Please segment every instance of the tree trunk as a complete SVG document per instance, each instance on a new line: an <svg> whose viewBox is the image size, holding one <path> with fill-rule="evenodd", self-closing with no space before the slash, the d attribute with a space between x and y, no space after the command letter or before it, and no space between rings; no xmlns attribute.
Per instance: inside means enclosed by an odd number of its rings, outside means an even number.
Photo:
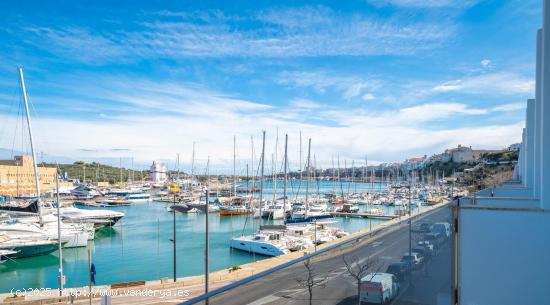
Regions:
<svg viewBox="0 0 550 305"><path fill-rule="evenodd" d="M361 305L361 300L360 296L361 288L361 280L358 280L357 285L357 305Z"/></svg>

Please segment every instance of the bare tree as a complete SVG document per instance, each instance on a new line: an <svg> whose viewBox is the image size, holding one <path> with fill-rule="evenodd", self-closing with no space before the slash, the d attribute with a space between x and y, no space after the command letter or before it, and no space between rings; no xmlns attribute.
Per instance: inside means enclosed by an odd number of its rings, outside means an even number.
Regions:
<svg viewBox="0 0 550 305"><path fill-rule="evenodd" d="M342 258L349 274L356 282L357 288L357 304L361 305L360 293L361 291L361 281L369 272L369 270L375 269L374 274L382 267L377 260L370 257L364 259L360 259L356 256L352 257L347 257L343 254ZM378 268L374 267L378 265Z"/></svg>
<svg viewBox="0 0 550 305"><path fill-rule="evenodd" d="M320 287L324 288L326 286L327 278L319 276L311 265L310 259L308 259L304 262L304 266L306 270L306 278L297 280L300 286L308 288L309 298L309 304L312 305L313 293L313 289L316 287Z"/></svg>

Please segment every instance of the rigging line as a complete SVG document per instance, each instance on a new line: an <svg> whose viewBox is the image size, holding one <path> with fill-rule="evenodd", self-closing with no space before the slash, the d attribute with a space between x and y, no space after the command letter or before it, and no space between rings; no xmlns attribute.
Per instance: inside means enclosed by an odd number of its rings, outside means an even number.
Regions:
<svg viewBox="0 0 550 305"><path fill-rule="evenodd" d="M14 152L16 144L16 140L19 127L19 122L21 111L22 106L20 102L19 104L18 111L16 118L15 124L15 128L12 141L12 147L10 155L10 156L12 160L14 156Z"/></svg>
<svg viewBox="0 0 550 305"><path fill-rule="evenodd" d="M47 147L49 138L47 134L47 129L43 128L40 128L41 116L38 115L38 112L35 107L27 91L27 98L30 104L31 111L33 112L35 118L33 121L36 127L34 128L33 129L37 135L34 139L38 139L38 147ZM42 150L41 152L41 156L43 154ZM43 129L44 131L46 134L43 133Z"/></svg>
<svg viewBox="0 0 550 305"><path fill-rule="evenodd" d="M245 218L245 222L243 226L243 228L241 232L241 236L244 235L244 232L246 228L250 215L252 215L252 217L254 217L254 213L250 214L247 214ZM256 180L254 180L254 184L252 186L252 190L249 203L249 209L252 205L252 199L254 195L254 191ZM258 160L258 165L256 171L256 175L258 175L260 170L261 162L261 157L259 161ZM255 151L253 145L253 152ZM255 170L252 168L253 172ZM261 205L262 203L260 202L259 204ZM254 172L252 173L254 176ZM260 218L261 220L261 216L260 214Z"/></svg>

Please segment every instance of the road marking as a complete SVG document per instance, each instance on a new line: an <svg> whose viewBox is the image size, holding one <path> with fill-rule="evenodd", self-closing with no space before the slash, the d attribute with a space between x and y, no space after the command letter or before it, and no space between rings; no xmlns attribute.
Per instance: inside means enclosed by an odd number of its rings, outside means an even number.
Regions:
<svg viewBox="0 0 550 305"><path fill-rule="evenodd" d="M373 247L377 247L383 244L383 241L376 241L372 243L371 246Z"/></svg>
<svg viewBox="0 0 550 305"><path fill-rule="evenodd" d="M269 296L264 297L251 303L246 304L249 305L260 305L267 304L269 303L280 299L281 298L273 295L269 295Z"/></svg>

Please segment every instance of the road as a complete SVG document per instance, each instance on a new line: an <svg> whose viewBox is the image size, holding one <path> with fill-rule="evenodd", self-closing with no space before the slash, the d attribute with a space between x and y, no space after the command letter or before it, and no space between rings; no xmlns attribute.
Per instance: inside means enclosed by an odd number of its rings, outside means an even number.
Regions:
<svg viewBox="0 0 550 305"><path fill-rule="evenodd" d="M346 256L348 262L356 261L363 265L370 261L369 272L379 271L383 273L391 262L399 261L403 254L408 252L409 242L409 235L408 224L406 222L393 227L391 232L382 232L373 237L352 244L319 256L311 261L313 277L320 285L313 288L313 304L334 305L357 304L357 290L356 281L349 275L342 256ZM306 269L303 264L299 263L247 284L218 295L210 299L210 304L231 305L254 305L309 304L309 293L303 282L308 278ZM446 304L442 301L449 299L451 283L451 259L450 242L448 241L441 246L437 256L425 264L425 268L413 272L412 280L404 281L401 285L400 294L391 304ZM422 222L431 223L441 221L446 221L450 223L450 210L447 206L419 216L413 222L413 227Z"/></svg>

